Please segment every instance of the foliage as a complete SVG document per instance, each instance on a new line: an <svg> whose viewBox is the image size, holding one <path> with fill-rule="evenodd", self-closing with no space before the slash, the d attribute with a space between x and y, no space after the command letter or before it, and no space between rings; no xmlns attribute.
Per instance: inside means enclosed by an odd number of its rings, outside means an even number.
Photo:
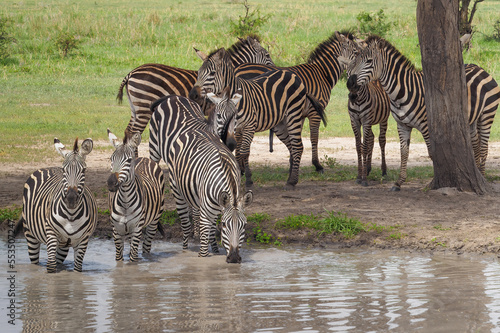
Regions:
<svg viewBox="0 0 500 333"><path fill-rule="evenodd" d="M493 34L489 37L492 39L498 42L500 42L500 19L496 21L493 26Z"/></svg>
<svg viewBox="0 0 500 333"><path fill-rule="evenodd" d="M171 226L175 224L178 220L179 222L179 217L176 210L175 209L173 210L164 210L160 218L159 222L162 224L167 224Z"/></svg>
<svg viewBox="0 0 500 333"><path fill-rule="evenodd" d="M0 62L5 62L6 59L9 58L10 54L9 47L11 43L16 42L15 38L11 37L8 31L8 27L10 22L7 18L0 17Z"/></svg>
<svg viewBox="0 0 500 333"><path fill-rule="evenodd" d="M250 6L246 0L244 1L245 13L245 17L239 16L238 22L230 21L231 34L237 37L243 37L254 34L258 34L261 27L267 23L272 16L271 14L261 16L259 7L251 12L250 11Z"/></svg>
<svg viewBox="0 0 500 333"><path fill-rule="evenodd" d="M57 47L63 58L67 56L72 53L72 52L77 50L80 43L81 42L79 38L72 33L67 32L63 32L61 31L57 36L55 40L56 47Z"/></svg>
<svg viewBox="0 0 500 333"><path fill-rule="evenodd" d="M358 219L350 218L344 213L331 211L327 211L324 217L312 214L308 215L291 215L279 221L275 225L276 228L290 229L292 230L311 229L318 230L320 234L340 234L347 238L351 238L363 231L365 231L365 227Z"/></svg>
<svg viewBox="0 0 500 333"><path fill-rule="evenodd" d="M264 231L261 225L261 223L268 221L272 218L268 213L254 213L254 214L247 216L247 222L255 224L256 226L252 228L252 232L247 241L248 243L252 239L260 243L265 244L272 244L276 246L281 246L281 241L273 237L273 235Z"/></svg>
<svg viewBox="0 0 500 333"><path fill-rule="evenodd" d="M386 22L386 17L382 8L378 12L374 13L370 13L363 11L357 15L357 17L359 28L359 32L362 34L375 34L379 36L384 37L394 24Z"/></svg>
<svg viewBox="0 0 500 333"><path fill-rule="evenodd" d="M14 205L12 208L6 208L0 209L0 222L3 222L9 220L17 220L20 218L22 211L22 207L18 207Z"/></svg>

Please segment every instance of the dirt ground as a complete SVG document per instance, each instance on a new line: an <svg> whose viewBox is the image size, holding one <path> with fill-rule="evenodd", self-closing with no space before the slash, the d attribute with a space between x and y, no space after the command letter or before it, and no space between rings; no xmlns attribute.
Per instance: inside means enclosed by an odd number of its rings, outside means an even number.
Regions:
<svg viewBox="0 0 500 333"><path fill-rule="evenodd" d="M403 185L401 192L390 192L391 182L371 182L369 187L362 187L353 181L335 182L299 181L294 191L283 191L283 184L271 185L254 184L254 201L247 210L247 214L267 213L274 219L260 227L284 244L296 244L324 247L366 247L401 249L412 251L487 254L500 255L500 184L493 183L489 194L479 196L450 189L431 191L424 190L430 179L420 182L408 182ZM292 214L320 214L326 211L342 212L369 225L373 223L380 227L362 233L352 239L345 239L337 235L320 235L310 231L286 231L273 229L274 221ZM46 165L11 165L0 163L0 208L21 206L23 185L29 174L37 168L60 165L60 158L54 152L54 159ZM96 195L100 209L107 209L105 182L109 174L109 155L95 150L87 157L87 183ZM284 145L275 141L274 152L269 154L267 137L255 137L252 147L250 165L288 165L288 154ZM320 157L328 156L336 159L339 164L356 165L356 155L353 138L320 139ZM409 166L422 165L432 165L424 144L411 143ZM394 141L387 144L386 156L389 169L399 169L399 143ZM500 171L500 143L490 143L490 151L486 169ZM111 226L105 215L100 215L97 236L107 237L111 236ZM180 241L180 228L176 226L166 230L166 240ZM302 161L302 166L311 164L310 141L304 138L305 149ZM377 169L380 165L380 151L375 143L373 167ZM166 208L171 210L175 208L172 198L167 196ZM142 144L139 156L148 156L147 145ZM94 143L95 147L109 144L104 141ZM255 226L247 225L247 236Z"/></svg>

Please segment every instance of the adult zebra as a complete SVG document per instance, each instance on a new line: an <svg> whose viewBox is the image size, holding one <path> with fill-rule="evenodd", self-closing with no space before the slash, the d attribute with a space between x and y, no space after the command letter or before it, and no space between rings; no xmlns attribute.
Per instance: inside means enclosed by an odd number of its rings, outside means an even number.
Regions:
<svg viewBox="0 0 500 333"><path fill-rule="evenodd" d="M131 237L130 254L130 260L135 262L138 258L138 248L144 228L145 232L143 243L143 253L150 253L152 240L157 230L162 231L159 221L163 211L165 182L163 172L158 163L146 158L135 158L135 153L141 141L141 133L135 133L130 136L125 135L122 143L108 128L108 137L115 150L111 157L111 173L107 181L108 191L108 200L110 212L110 219L113 225L113 235L116 251L115 260L123 261L124 238Z"/></svg>
<svg viewBox="0 0 500 333"><path fill-rule="evenodd" d="M430 144L427 121L427 115L424 100L423 72L416 70L409 60L387 41L377 36L369 36L366 41L366 47L349 67L348 72L350 76L347 83L349 87L363 85L372 80L379 80L391 101L391 112L397 122L401 151L401 168L399 178L392 189L400 190L401 184L405 181L411 131L414 127L421 132L425 140L430 154ZM468 92L468 109L471 138L477 167L484 175L485 169L485 163L488 152L488 143L490 131L497 108L500 101L500 88L494 79L482 68L473 64L465 65L466 80Z"/></svg>
<svg viewBox="0 0 500 333"><path fill-rule="evenodd" d="M197 79L197 71L177 68L161 64L145 64L136 68L126 75L121 84L117 96L117 100L121 103L123 99L123 90L125 87L131 110L131 118L127 126L127 132L131 133L136 132L142 133L146 127L151 117L151 111L150 107L153 102L164 96L173 95L177 95L187 97L190 91L193 87ZM234 66L238 66L244 63L260 63L268 65L274 65L268 52L261 45L257 36L249 36L245 39L241 39L229 48L228 51ZM204 104L204 100L198 100L200 104Z"/></svg>
<svg viewBox="0 0 500 333"><path fill-rule="evenodd" d="M302 113L309 107L308 103L311 103L321 116L324 109L313 96L308 95L304 85L298 76L289 71L277 70L272 70L248 80L235 76L235 70L228 53L222 48L205 57L204 62L199 71L197 82L189 96L193 98L206 97L207 93L220 94L228 85L232 96L236 91L242 91L242 98L238 105L236 119L235 136L237 145L236 156L240 168L246 177L246 188L251 188L253 183L248 162L252 140L255 132L265 131L273 128L280 140L285 143L290 153L290 162L289 175L286 185L289 189L298 183L300 162L303 149L301 136L302 126ZM224 120L229 121L232 117Z"/></svg>
<svg viewBox="0 0 500 333"><path fill-rule="evenodd" d="M386 133L388 125L388 119L390 112L390 100L387 94L383 89L379 81L372 81L365 85L361 86L350 87L349 91L348 110L352 127L355 137L356 147L358 162L358 173L356 182L364 186L368 186L367 177L370 173L371 169L371 162L374 144L374 135L372 130L372 126L379 124L380 129L379 134L379 143L381 151L381 164L382 176L387 175L387 169L385 157ZM361 126L363 132L361 134Z"/></svg>
<svg viewBox="0 0 500 333"><path fill-rule="evenodd" d="M252 192L248 191L243 195L240 189L241 176L235 157L216 135L216 119L217 108L234 108L241 97L235 94L231 100L228 95L224 95L224 100L216 106L216 111L210 119L206 120L199 105L189 99L179 96L167 96L153 103L151 107L154 111L150 123L150 156L155 161L162 159L168 164L170 187L174 196L183 231L183 249L187 249L191 226L189 215L193 215L193 224L200 226L200 247L199 256L208 256L208 246L210 241L213 253L219 253L215 237L215 231L217 216L222 213L221 222L221 234L222 242L227 252L226 261L230 263L241 263L239 249L243 242L246 220L244 210L252 201Z"/></svg>
<svg viewBox="0 0 500 333"><path fill-rule="evenodd" d="M353 59L358 49L354 36L348 32L340 32L336 31L326 40L317 46L310 56L306 63L288 67L278 67L262 64L242 64L235 69L235 75L244 79L250 79L273 69L289 70L298 76L302 81L306 89L307 93L317 99L323 110L327 108L331 95L331 91L338 81L345 68L344 64L337 59L341 56L349 59ZM319 129L322 119L326 127L326 117L316 110L312 104L310 107L303 110L302 117L302 123L308 117L310 132L310 138L312 149L312 163L318 172L323 172L323 167L320 163L318 156L318 149ZM272 131L270 134L270 144L272 149Z"/></svg>
<svg viewBox="0 0 500 333"><path fill-rule="evenodd" d="M64 145L55 137L54 142L56 150L65 159L61 168L50 168L37 170L29 177L24 186L23 197L23 211L16 230L20 230L20 223L24 225L24 232L28 245L29 258L32 264L38 264L41 243L47 243L47 273L54 273L58 263L63 263L71 246L74 250L74 271L82 272L82 263L87 247L89 239L95 229L97 221L97 206L93 194L85 184L86 156L92 151L93 143L91 139L85 139L79 150L77 138L74 143L73 150L66 150Z"/></svg>

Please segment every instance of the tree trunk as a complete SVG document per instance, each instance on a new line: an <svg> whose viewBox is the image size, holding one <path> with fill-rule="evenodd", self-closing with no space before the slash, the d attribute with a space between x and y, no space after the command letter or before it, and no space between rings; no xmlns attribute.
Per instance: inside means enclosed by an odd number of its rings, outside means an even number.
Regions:
<svg viewBox="0 0 500 333"><path fill-rule="evenodd" d="M425 100L426 105L431 145L431 153L433 157L434 177L431 183L431 189L436 189L444 187L455 187L462 191L472 191L482 195L487 189L487 183L476 166L473 153L468 122L466 81L459 37L459 0L419 0L417 7L417 23L419 40L421 48L422 64L424 74Z"/></svg>

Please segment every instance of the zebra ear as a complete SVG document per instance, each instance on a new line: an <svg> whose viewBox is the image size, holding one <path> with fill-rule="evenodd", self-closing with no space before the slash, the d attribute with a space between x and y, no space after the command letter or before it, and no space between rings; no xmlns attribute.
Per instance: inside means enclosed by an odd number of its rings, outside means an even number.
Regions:
<svg viewBox="0 0 500 333"><path fill-rule="evenodd" d="M141 133L137 132L136 132L132 134L132 135L128 141L133 147L138 147L140 145L141 141Z"/></svg>
<svg viewBox="0 0 500 333"><path fill-rule="evenodd" d="M226 207L230 205L230 196L228 192L224 191L220 194L219 199L219 205L223 207Z"/></svg>
<svg viewBox="0 0 500 333"><path fill-rule="evenodd" d="M201 51L195 48L194 49L197 55L203 62L207 59L207 55Z"/></svg>
<svg viewBox="0 0 500 333"><path fill-rule="evenodd" d="M83 157L86 157L93 149L93 143L92 139L88 138L89 139L85 139L82 143L80 151L80 155Z"/></svg>
<svg viewBox="0 0 500 333"><path fill-rule="evenodd" d="M338 56L337 59L338 60L340 64L347 66L350 64L351 60L346 57L342 56Z"/></svg>
<svg viewBox="0 0 500 333"><path fill-rule="evenodd" d="M344 42L346 41L346 37L338 31L334 31L336 32L334 33L336 38L339 42Z"/></svg>
<svg viewBox="0 0 500 333"><path fill-rule="evenodd" d="M61 143L59 139L55 138L54 139L54 145L57 152L63 157L64 157L70 152L65 148L64 144Z"/></svg>
<svg viewBox="0 0 500 333"><path fill-rule="evenodd" d="M215 94L211 92L209 94L208 92L206 96L210 99L210 101L216 105L220 103L222 99L222 98L219 97Z"/></svg>
<svg viewBox="0 0 500 333"><path fill-rule="evenodd" d="M241 204L243 208L245 208L249 206L253 201L253 192L249 190L250 191L247 191L240 201Z"/></svg>
<svg viewBox="0 0 500 333"><path fill-rule="evenodd" d="M111 132L109 128L107 129L108 137L110 142L113 146L113 147L117 148L120 144L117 137Z"/></svg>
<svg viewBox="0 0 500 333"><path fill-rule="evenodd" d="M231 100L236 106L240 101L242 97L241 90L239 90L232 96Z"/></svg>

